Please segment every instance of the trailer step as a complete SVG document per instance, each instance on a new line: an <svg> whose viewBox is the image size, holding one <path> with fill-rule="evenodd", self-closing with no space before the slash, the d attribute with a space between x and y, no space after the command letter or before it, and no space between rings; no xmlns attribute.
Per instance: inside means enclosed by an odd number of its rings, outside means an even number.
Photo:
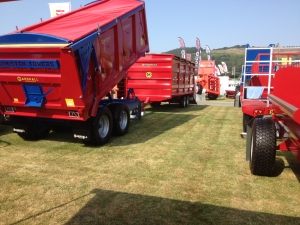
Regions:
<svg viewBox="0 0 300 225"><path fill-rule="evenodd" d="M44 93L43 89L41 85L31 84L22 84L22 87L26 98L25 105L25 106L36 107L40 107L46 104L46 95L50 93L53 89L54 88L52 88L45 93Z"/></svg>

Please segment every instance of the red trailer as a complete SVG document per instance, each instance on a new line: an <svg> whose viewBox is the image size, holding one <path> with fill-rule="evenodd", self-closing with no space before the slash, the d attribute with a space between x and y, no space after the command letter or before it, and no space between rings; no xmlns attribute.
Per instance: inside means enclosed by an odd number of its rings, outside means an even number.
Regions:
<svg viewBox="0 0 300 225"><path fill-rule="evenodd" d="M201 60L199 64L198 75L197 83L198 83L199 92L202 92L203 89L205 89L206 94L209 99L212 100L216 100L220 94L220 80L218 76L216 76L215 61L213 60Z"/></svg>
<svg viewBox="0 0 300 225"><path fill-rule="evenodd" d="M245 54L246 58L243 70L244 76L240 91L240 96L243 115L243 127L244 131L241 135L246 135L246 160L250 162L250 169L252 174L256 175L271 176L275 165L276 150L286 150L291 151L295 154L298 161L300 161L300 138L300 115L299 111L300 105L298 99L299 95L298 84L300 77L300 49L295 48L287 49L273 48L272 46L268 48L247 48Z"/></svg>
<svg viewBox="0 0 300 225"><path fill-rule="evenodd" d="M195 64L172 54L159 54L149 53L144 57L142 57L127 71L128 75L126 82L127 88L133 88L137 97L144 103L145 107L149 102L151 106L157 106L164 102L175 103L179 103L180 107L187 107L191 101L191 103L195 103Z"/></svg>
<svg viewBox="0 0 300 225"><path fill-rule="evenodd" d="M73 129L74 138L82 139L86 143L98 145L106 143L110 138L111 134L122 135L127 133L130 119L130 110L136 111L139 104L138 99L113 99L109 94L110 90L121 80L126 76L126 72L135 61L149 51L145 6L144 2L135 0L107 0L93 2L81 8L0 37L0 106L1 112L12 117L13 131L25 139L33 139L45 137L55 125L68 123Z"/></svg>

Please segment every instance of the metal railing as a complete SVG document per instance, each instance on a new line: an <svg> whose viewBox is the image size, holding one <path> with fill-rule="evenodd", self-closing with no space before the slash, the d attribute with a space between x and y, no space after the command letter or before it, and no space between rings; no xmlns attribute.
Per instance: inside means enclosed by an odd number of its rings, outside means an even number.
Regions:
<svg viewBox="0 0 300 225"><path fill-rule="evenodd" d="M262 98L260 95L259 99L266 100L267 102L267 106L269 106L269 100L268 96L273 88L272 85L272 78L275 74L280 68L295 66L300 67L300 47L282 48L269 47L267 48L245 48L245 61L242 67L242 80L241 84L243 87L243 94L242 99L244 99L244 95L248 88L253 87L264 87L264 93L267 89L267 98ZM268 76L267 83L264 81L262 85L256 86L250 81L257 75L257 79L261 81L258 77L264 76Z"/></svg>

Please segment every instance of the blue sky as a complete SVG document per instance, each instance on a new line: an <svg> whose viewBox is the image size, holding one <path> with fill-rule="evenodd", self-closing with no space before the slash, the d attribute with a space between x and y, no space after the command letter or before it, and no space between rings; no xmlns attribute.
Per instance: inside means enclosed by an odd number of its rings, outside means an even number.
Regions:
<svg viewBox="0 0 300 225"><path fill-rule="evenodd" d="M195 0L144 0L146 4L148 31L151 52L159 53L179 48L179 44L178 37L182 37L187 47L195 47L196 37L200 39L202 48L207 45L212 49L242 45L248 43L252 46L266 46L279 43L282 46L300 46L300 0ZM45 20L51 17L48 3L63 2L71 2L72 10L76 9L92 1L93 0L74 0L70 1L60 0L22 0L15 2L0 3L0 35L13 31L17 25L19 29L39 22L41 17Z"/></svg>

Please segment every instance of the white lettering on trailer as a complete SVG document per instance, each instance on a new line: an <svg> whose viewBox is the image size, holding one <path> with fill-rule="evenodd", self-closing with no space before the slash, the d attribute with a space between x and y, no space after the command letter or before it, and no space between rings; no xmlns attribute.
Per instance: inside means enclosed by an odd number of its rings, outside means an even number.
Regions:
<svg viewBox="0 0 300 225"><path fill-rule="evenodd" d="M197 64L198 66L199 53L200 52L196 52L195 59L195 67L198 68L198 67Z"/></svg>

